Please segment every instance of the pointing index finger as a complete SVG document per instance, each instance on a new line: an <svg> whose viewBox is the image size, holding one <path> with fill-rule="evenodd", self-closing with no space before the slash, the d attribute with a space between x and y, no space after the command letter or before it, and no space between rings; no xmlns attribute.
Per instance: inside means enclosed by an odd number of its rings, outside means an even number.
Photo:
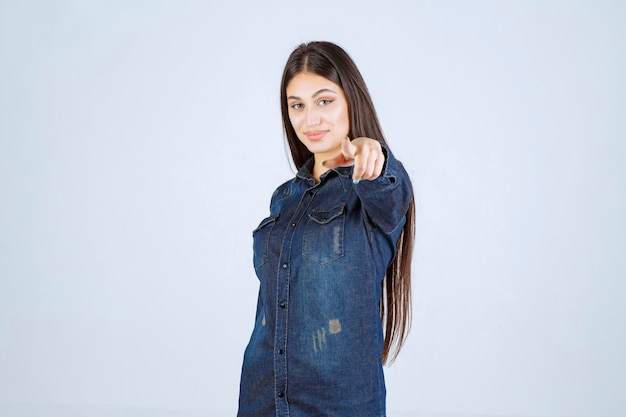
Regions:
<svg viewBox="0 0 626 417"><path fill-rule="evenodd" d="M356 148L352 143L348 137L345 137L342 141L342 153L347 157L353 159L356 155Z"/></svg>

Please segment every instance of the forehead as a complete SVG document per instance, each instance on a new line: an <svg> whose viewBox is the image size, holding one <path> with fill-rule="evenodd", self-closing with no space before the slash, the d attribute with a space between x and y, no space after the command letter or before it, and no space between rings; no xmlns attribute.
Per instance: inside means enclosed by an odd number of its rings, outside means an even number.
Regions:
<svg viewBox="0 0 626 417"><path fill-rule="evenodd" d="M340 94L344 94L342 88L328 79L320 75L308 72L301 72L292 78L286 88L286 92L287 96L297 96L302 98L306 98L312 96L318 91L328 89Z"/></svg>

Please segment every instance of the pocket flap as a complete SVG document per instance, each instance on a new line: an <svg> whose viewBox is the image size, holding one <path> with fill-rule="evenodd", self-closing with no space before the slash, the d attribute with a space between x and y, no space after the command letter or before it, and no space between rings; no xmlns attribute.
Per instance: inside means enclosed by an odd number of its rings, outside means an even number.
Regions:
<svg viewBox="0 0 626 417"><path fill-rule="evenodd" d="M271 216L269 217L261 221L261 222L257 228L253 230L253 233L255 233L262 229L268 225L275 222L275 221L279 218L280 214L275 214L277 215Z"/></svg>
<svg viewBox="0 0 626 417"><path fill-rule="evenodd" d="M335 207L331 209L318 209L314 210L309 214L309 218L319 224L325 224L330 222L344 213L345 209L345 203Z"/></svg>

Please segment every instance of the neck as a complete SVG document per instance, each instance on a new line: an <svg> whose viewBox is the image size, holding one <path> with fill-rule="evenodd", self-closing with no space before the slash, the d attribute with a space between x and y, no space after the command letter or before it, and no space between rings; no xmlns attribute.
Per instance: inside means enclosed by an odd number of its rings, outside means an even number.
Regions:
<svg viewBox="0 0 626 417"><path fill-rule="evenodd" d="M320 178L323 174L329 170L329 168L324 167L321 163L327 159L322 157L315 155L314 158L314 165L312 170L311 175L318 184L320 182Z"/></svg>

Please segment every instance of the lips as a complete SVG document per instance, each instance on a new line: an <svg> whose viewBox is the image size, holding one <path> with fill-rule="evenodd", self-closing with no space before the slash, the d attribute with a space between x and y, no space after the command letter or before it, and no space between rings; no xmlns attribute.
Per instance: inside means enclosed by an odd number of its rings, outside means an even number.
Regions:
<svg viewBox="0 0 626 417"><path fill-rule="evenodd" d="M308 132L305 132L306 137L310 140L312 141L316 141L322 139L328 131L312 131Z"/></svg>

